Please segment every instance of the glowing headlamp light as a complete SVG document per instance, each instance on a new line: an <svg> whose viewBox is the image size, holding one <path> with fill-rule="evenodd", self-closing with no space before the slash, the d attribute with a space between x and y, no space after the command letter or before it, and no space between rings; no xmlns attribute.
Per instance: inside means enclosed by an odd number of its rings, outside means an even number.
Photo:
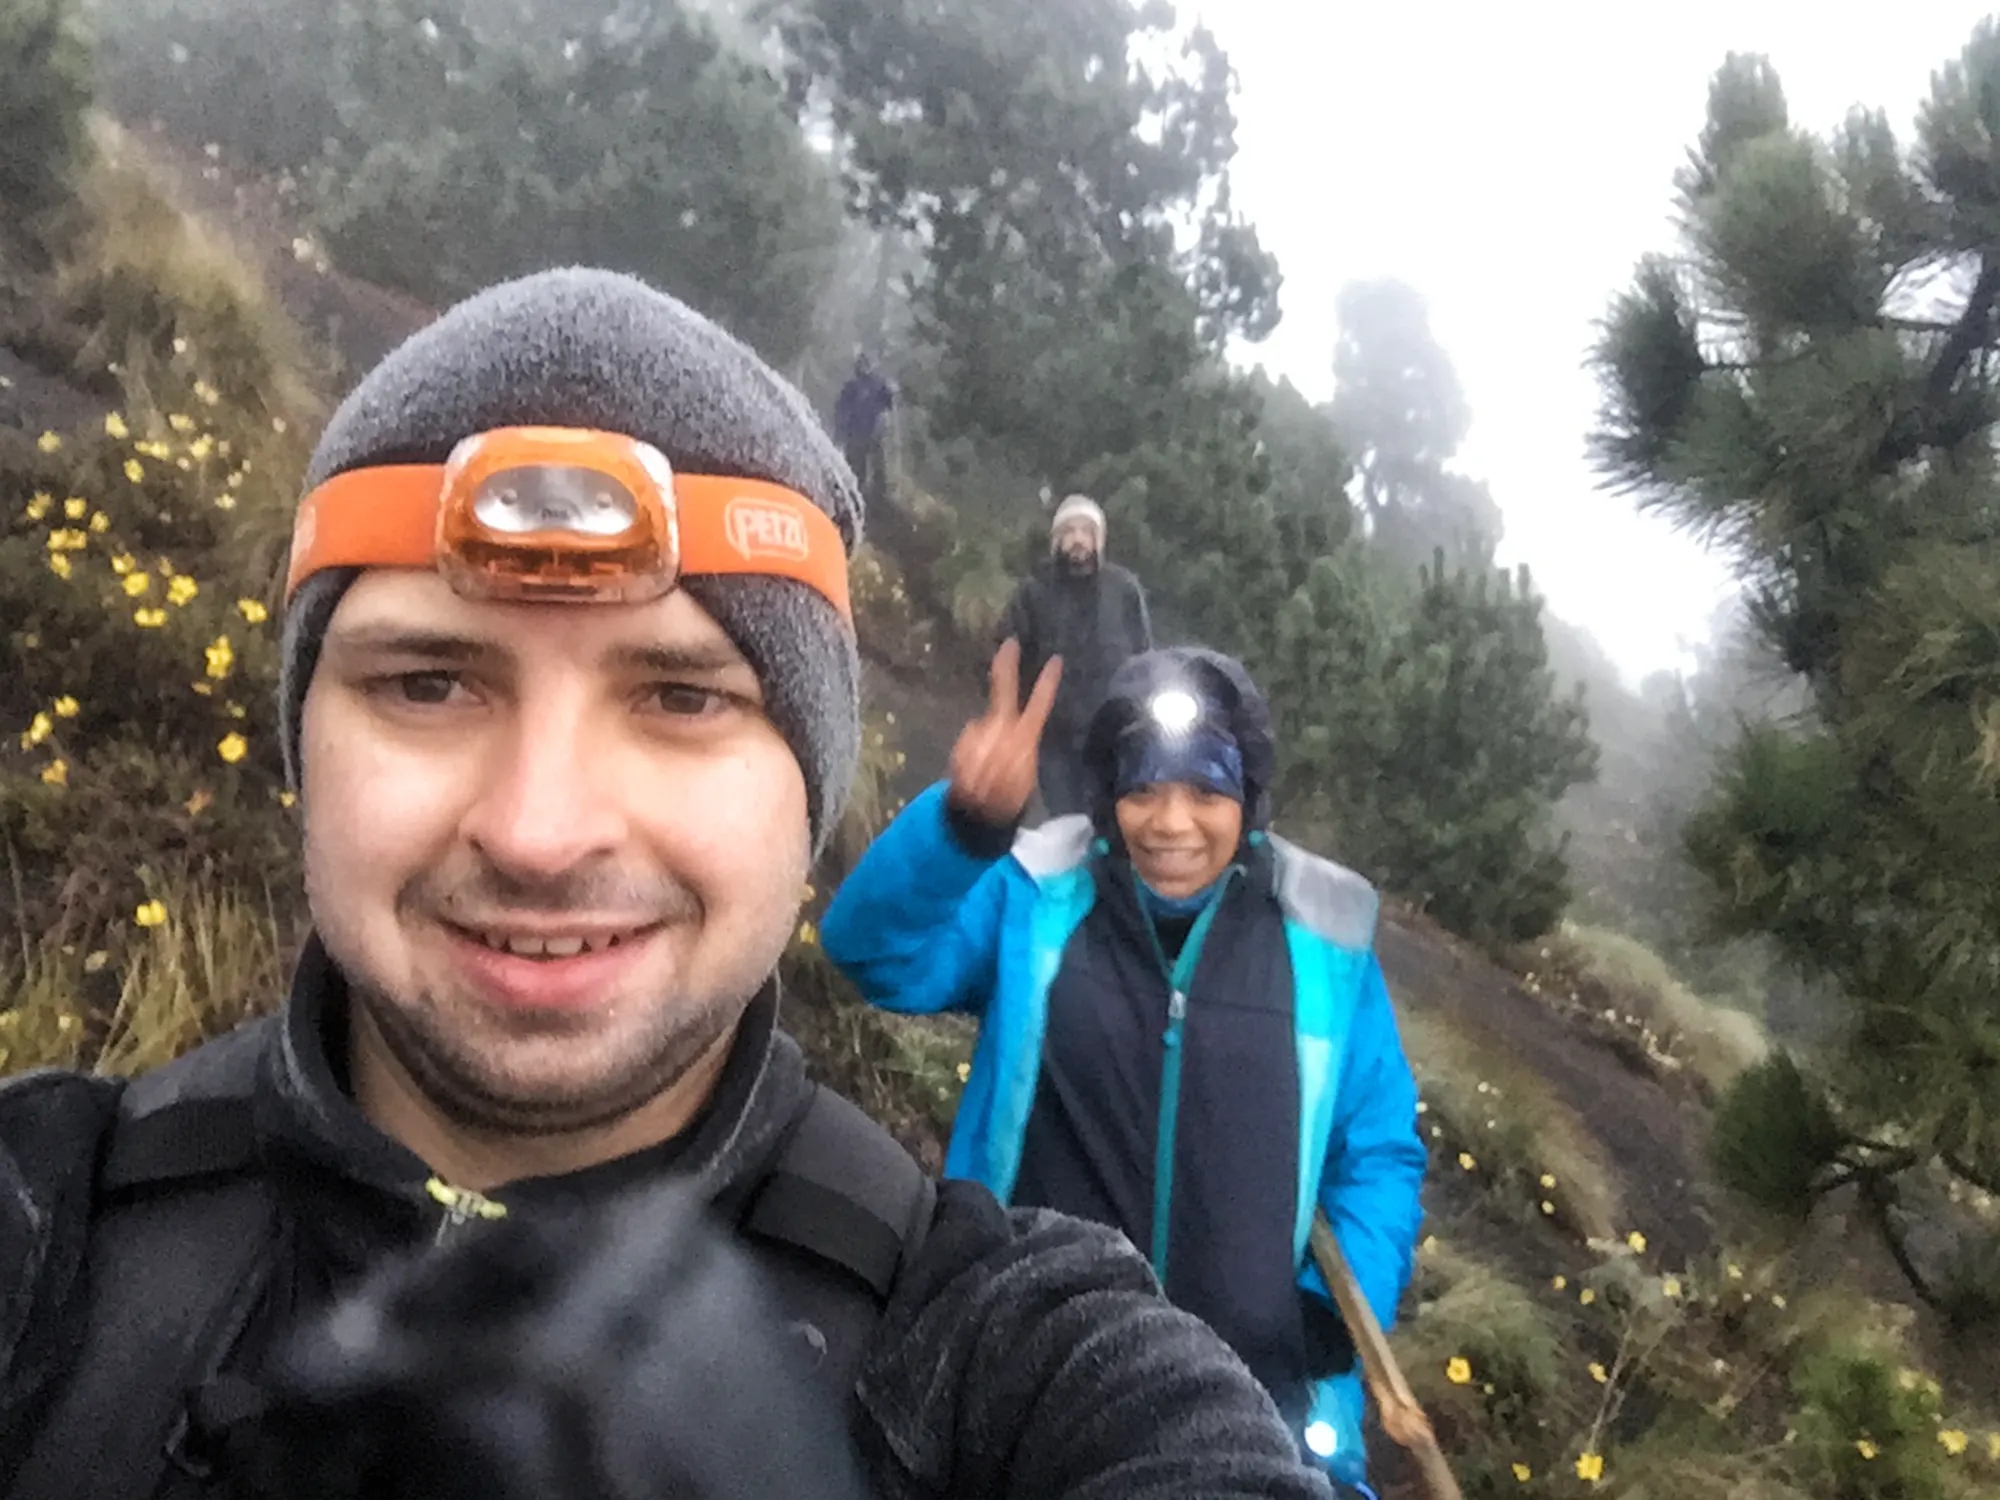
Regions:
<svg viewBox="0 0 2000 1500"><path fill-rule="evenodd" d="M1334 1457L1338 1446L1338 1436L1334 1427L1329 1423L1317 1420L1306 1427L1304 1435L1306 1445L1311 1452L1322 1459Z"/></svg>
<svg viewBox="0 0 2000 1500"><path fill-rule="evenodd" d="M1149 703L1149 712L1155 724L1168 734L1177 736L1184 735L1195 726L1200 716L1200 707L1193 695L1182 689L1166 689L1155 695Z"/></svg>
<svg viewBox="0 0 2000 1500"><path fill-rule="evenodd" d="M490 430L462 441L443 465L379 465L338 474L304 498L295 524L287 598L315 571L341 567L434 568L464 597L516 601L638 603L661 597L688 575L755 574L792 578L816 590L851 621L845 543L833 521L806 497L778 484L723 476L677 474L657 448L624 435L586 429L526 427Z"/></svg>

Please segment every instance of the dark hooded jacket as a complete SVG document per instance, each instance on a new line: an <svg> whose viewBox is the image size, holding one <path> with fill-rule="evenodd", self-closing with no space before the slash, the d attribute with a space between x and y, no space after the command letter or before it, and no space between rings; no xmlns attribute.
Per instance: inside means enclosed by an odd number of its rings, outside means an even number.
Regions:
<svg viewBox="0 0 2000 1500"><path fill-rule="evenodd" d="M1326 1495L1323 1479L1305 1470L1262 1394L1211 1332L1161 1301L1145 1264L1109 1232L1047 1213L1006 1212L981 1188L945 1183L917 1255L901 1271L859 1369L849 1416L870 1493L883 1497L1130 1497ZM223 1372L254 1384L279 1339L387 1259L481 1227L413 1154L372 1127L348 1096L342 1056L347 996L339 973L315 941L307 947L284 1011L204 1047L150 1079L156 1096L196 1102L222 1078L251 1070L256 1162L279 1207L276 1239L246 1248L262 1282L229 1341ZM0 1492L28 1500L150 1500L150 1496L108 1492L91 1450L33 1454L48 1402L75 1380L97 1303L92 1277L111 1274L94 1231L106 1140L124 1087L117 1080L53 1071L19 1077L0 1090ZM737 1188L796 1116L809 1087L798 1048L776 1025L777 997L770 991L752 1005L707 1111L677 1140L594 1168L499 1189L511 1217L572 1218L654 1181L690 1182L717 1203ZM107 1424L176 1408L140 1371L114 1360L93 1363L127 1388L106 1414ZM168 1245L138 1258L148 1280L235 1275L213 1266L178 1266ZM153 1494L230 1494L198 1472L175 1475ZM56 1482L19 1490L22 1460L40 1457ZM739 1350L700 1348L686 1357L726 1364ZM604 1389L617 1390L616 1350L605 1348ZM175 1318L174 1296L162 1292L158 1316Z"/></svg>
<svg viewBox="0 0 2000 1500"><path fill-rule="evenodd" d="M1152 630L1143 588L1134 574L1119 565L1102 561L1090 573L1073 573L1060 558L1050 558L1020 584L1006 608L996 632L996 644L1012 638L1021 642L1020 680L1023 706L1039 673L1052 657L1062 656L1063 670L1046 737L1052 747L1077 744L1117 670L1133 657L1152 649Z"/></svg>

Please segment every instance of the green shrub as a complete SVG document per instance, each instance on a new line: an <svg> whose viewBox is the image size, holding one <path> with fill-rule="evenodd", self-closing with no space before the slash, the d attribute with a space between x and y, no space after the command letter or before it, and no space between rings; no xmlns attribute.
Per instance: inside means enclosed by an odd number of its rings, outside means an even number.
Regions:
<svg viewBox="0 0 2000 1500"><path fill-rule="evenodd" d="M1847 1141L1825 1097L1785 1052L1780 1052L1742 1074L1722 1100L1711 1129L1711 1153L1723 1183L1769 1211L1800 1221L1809 1214L1824 1174Z"/></svg>

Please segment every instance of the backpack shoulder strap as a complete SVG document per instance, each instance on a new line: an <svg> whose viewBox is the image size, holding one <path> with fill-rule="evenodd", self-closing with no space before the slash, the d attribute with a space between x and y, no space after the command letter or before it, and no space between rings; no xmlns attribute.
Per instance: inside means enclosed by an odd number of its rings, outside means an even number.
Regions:
<svg viewBox="0 0 2000 1500"><path fill-rule="evenodd" d="M936 1206L936 1184L890 1134L845 1097L816 1084L737 1221L739 1232L762 1250L780 1304L816 1355L820 1372L837 1392L853 1392L874 1332L901 1273L919 1251Z"/></svg>
<svg viewBox="0 0 2000 1500"><path fill-rule="evenodd" d="M740 1223L745 1234L792 1245L850 1273L881 1300L886 1300L903 1265L914 1252L927 1225L934 1196L933 1182L895 1139L847 1098L816 1084Z"/></svg>
<svg viewBox="0 0 2000 1500"><path fill-rule="evenodd" d="M264 1027L253 1025L127 1086L99 1171L80 1306L73 1313L75 1357L33 1426L34 1435L6 1490L16 1500L63 1496L86 1500L127 1500L154 1496L174 1469L198 1475L199 1459L185 1450L190 1399L211 1378L237 1339L265 1284L278 1215L258 1164L251 1106Z"/></svg>

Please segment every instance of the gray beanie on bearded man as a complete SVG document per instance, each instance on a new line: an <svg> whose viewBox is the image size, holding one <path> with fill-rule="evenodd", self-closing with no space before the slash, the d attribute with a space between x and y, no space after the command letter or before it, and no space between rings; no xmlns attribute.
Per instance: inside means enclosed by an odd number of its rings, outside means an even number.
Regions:
<svg viewBox="0 0 2000 1500"><path fill-rule="evenodd" d="M762 480L795 490L832 517L851 557L862 529L863 499L843 458L801 395L738 339L674 299L624 274L574 268L545 272L491 288L458 305L389 354L340 405L319 441L304 482L308 491L340 473L381 464L443 464L461 440L494 428L530 425L584 427L620 433L658 448L677 472ZM805 584L778 577L688 575L681 585L741 650L763 685L767 715L804 770L814 850L822 848L845 803L860 744L855 636L830 602ZM301 710L328 622L358 568L318 572L303 583L289 605L282 646L280 726L289 782L298 788Z"/></svg>

